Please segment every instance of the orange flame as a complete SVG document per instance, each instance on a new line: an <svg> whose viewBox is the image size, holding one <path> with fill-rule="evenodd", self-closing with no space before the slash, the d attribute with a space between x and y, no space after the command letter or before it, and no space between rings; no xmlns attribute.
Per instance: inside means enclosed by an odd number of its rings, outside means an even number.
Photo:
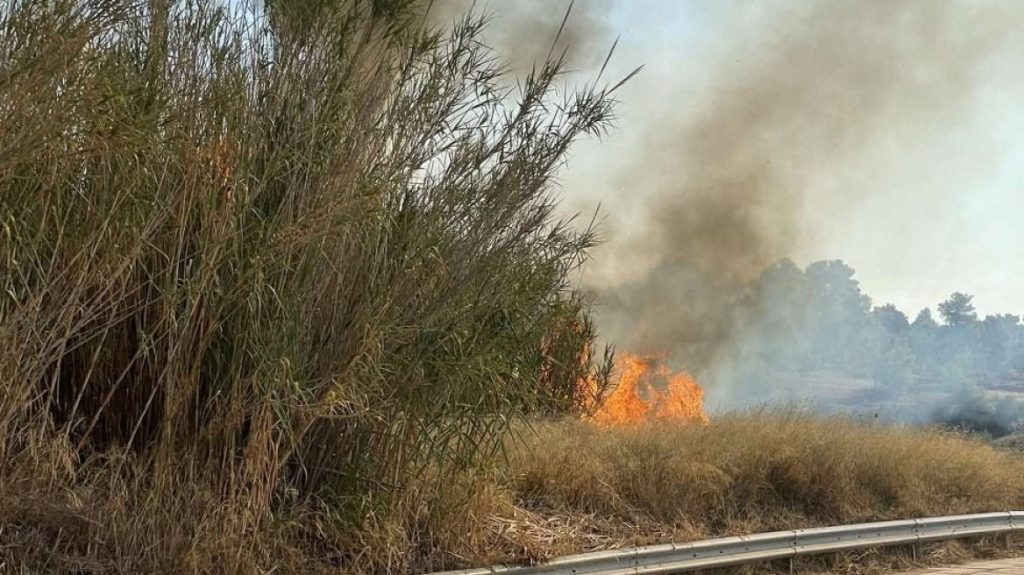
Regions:
<svg viewBox="0 0 1024 575"><path fill-rule="evenodd" d="M673 373L657 356L626 353L620 356L621 375L617 385L593 414L589 418L600 426L629 426L652 422L708 423L709 419L703 405L704 389L686 372Z"/></svg>

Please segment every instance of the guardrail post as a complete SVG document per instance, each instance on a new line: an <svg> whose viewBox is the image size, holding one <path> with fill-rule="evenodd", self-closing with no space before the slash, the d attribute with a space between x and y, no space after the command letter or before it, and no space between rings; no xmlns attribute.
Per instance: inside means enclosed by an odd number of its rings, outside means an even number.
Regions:
<svg viewBox="0 0 1024 575"><path fill-rule="evenodd" d="M795 561L795 557L790 557L789 560L789 573L790 575L794 575L795 571L795 567L794 565Z"/></svg>

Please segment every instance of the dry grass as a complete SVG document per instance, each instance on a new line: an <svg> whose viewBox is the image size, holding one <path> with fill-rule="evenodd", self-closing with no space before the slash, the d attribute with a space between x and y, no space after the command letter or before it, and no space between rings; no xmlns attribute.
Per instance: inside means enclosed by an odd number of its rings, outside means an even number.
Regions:
<svg viewBox="0 0 1024 575"><path fill-rule="evenodd" d="M1024 508L1024 461L996 451L979 440L938 431L865 425L841 419L818 419L802 414L776 412L726 416L709 425L612 430L599 429L580 422L543 427L511 454L509 485L526 504L634 518L649 518L664 524L691 528L701 536L792 527L795 522L810 525Z"/></svg>
<svg viewBox="0 0 1024 575"><path fill-rule="evenodd" d="M427 477L410 490L386 512L367 512L358 526L339 524L329 504L305 502L284 509L256 528L238 524L247 510L204 489L184 489L178 483L155 490L144 484L126 484L122 474L97 472L73 482L68 475L76 466L68 446L54 445L43 463L18 484L4 484L5 560L37 570L251 572L254 565L294 572L418 572L508 562L533 562L574 552L769 530L895 518L1024 508L1024 458L995 450L974 438L937 431L868 426L841 420L821 420L797 414L759 413L724 417L707 426L608 430L577 421L545 423L521 430L504 459L492 461L489 471L446 475L447 490L438 493L436 479ZM807 562L806 568L871 573L910 564L909 553L897 550L884 553L866 552ZM932 563L963 560L991 550L956 544L925 549L923 556ZM92 468L116 468L116 460ZM76 486L55 491L53 485Z"/></svg>
<svg viewBox="0 0 1024 575"><path fill-rule="evenodd" d="M1020 432L1001 438L993 443L1000 449L1024 455L1024 432Z"/></svg>
<svg viewBox="0 0 1024 575"><path fill-rule="evenodd" d="M940 431L866 425L841 419L819 419L799 413L768 412L725 416L706 426L652 427L633 429L602 429L579 421L542 424L523 434L510 450L507 464L495 472L507 505L506 516L489 522L494 537L514 540L520 551L510 559L528 561L573 552L646 543L689 540L725 535L899 518L1024 509L1024 459L994 449L980 440Z"/></svg>

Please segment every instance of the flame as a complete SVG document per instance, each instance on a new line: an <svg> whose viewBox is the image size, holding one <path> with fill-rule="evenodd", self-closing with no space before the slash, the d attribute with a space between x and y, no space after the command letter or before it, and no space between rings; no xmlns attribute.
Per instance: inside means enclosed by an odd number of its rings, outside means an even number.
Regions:
<svg viewBox="0 0 1024 575"><path fill-rule="evenodd" d="M625 353L619 356L618 362L621 367L621 374L616 386L589 418L598 425L611 427L638 425L649 422L708 423L709 419L703 405L704 389L686 372L673 373L657 356ZM584 382L585 386L592 387L593 382Z"/></svg>

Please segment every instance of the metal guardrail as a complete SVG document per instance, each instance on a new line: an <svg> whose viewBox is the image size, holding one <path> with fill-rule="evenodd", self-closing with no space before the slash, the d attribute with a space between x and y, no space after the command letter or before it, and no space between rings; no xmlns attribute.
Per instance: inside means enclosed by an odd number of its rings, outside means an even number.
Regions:
<svg viewBox="0 0 1024 575"><path fill-rule="evenodd" d="M500 566L444 572L439 575L664 575L812 555L833 553L860 548L911 544L971 537L1009 534L1016 530L1024 530L1024 511L1007 512L891 521L799 530L720 538L689 543L657 545L587 553L557 558L543 564L521 567Z"/></svg>

